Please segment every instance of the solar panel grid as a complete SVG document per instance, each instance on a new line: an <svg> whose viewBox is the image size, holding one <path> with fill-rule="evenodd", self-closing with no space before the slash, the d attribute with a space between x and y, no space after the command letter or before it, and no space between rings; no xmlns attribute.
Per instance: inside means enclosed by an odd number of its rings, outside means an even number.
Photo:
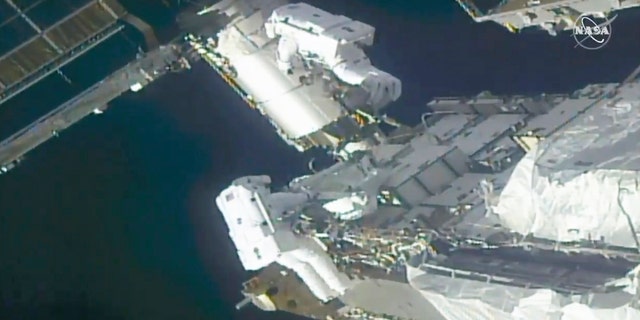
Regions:
<svg viewBox="0 0 640 320"><path fill-rule="evenodd" d="M0 11L2 19L0 23L0 34L4 35L0 40L0 103L10 95L22 90L41 78L40 74L45 75L72 60L83 51L86 43L106 32L105 36L112 34L107 31L114 27L118 17L126 13L122 7L114 0L107 0L103 2L88 0L0 0Z"/></svg>

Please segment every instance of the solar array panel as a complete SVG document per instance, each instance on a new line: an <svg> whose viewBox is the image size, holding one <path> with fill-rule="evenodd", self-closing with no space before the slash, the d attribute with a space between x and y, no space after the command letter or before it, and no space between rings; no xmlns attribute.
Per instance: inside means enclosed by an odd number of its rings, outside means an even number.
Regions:
<svg viewBox="0 0 640 320"><path fill-rule="evenodd" d="M57 70L107 38L121 30L123 26L117 21L128 13L116 0L0 0L0 32L3 36L0 40L0 104Z"/></svg>

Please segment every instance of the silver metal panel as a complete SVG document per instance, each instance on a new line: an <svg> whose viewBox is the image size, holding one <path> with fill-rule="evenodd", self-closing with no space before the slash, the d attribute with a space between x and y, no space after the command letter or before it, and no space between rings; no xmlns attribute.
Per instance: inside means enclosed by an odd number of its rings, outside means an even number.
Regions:
<svg viewBox="0 0 640 320"><path fill-rule="evenodd" d="M387 185L392 186L398 186L406 180L415 175L430 163L435 161L446 154L451 151L454 147L450 146L436 146L431 143L429 137L426 135L413 140L408 153L401 158L396 159L399 163L397 167L396 172L387 182Z"/></svg>
<svg viewBox="0 0 640 320"><path fill-rule="evenodd" d="M424 170L416 175L416 179L423 185L432 193L435 194L441 192L445 187L453 182L457 177L456 172L452 171L450 167L441 159L431 164Z"/></svg>
<svg viewBox="0 0 640 320"><path fill-rule="evenodd" d="M486 3L486 1L472 0L456 0L476 22L492 21L503 25L513 32L529 27L546 25L551 29L550 34L557 35L558 31L568 30L572 28L575 20L580 15L598 13L606 14L615 11L640 6L640 0L626 0L622 1L602 0L508 0L502 1L490 8L477 9L476 3Z"/></svg>
<svg viewBox="0 0 640 320"><path fill-rule="evenodd" d="M524 128L519 131L518 134L525 135L530 132L543 137L546 137L557 130L562 126L566 124L577 115L592 106L597 101L594 99L583 98L579 99L566 99L547 113L531 119Z"/></svg>
<svg viewBox="0 0 640 320"><path fill-rule="evenodd" d="M471 204L478 204L483 200L476 191L481 180L487 178L488 175L484 174L468 173L452 182L448 188L442 192L425 200L422 204L424 205L452 207L460 205Z"/></svg>
<svg viewBox="0 0 640 320"><path fill-rule="evenodd" d="M447 115L429 127L428 132L434 135L439 139L443 141L446 141L452 138L462 131L471 121L477 117L475 115L457 114L454 115Z"/></svg>
<svg viewBox="0 0 640 320"><path fill-rule="evenodd" d="M532 12L536 14L537 18L532 19L532 23L538 23L544 21L553 20L555 14L553 10L559 8L570 8L580 13L585 12L608 12L618 8L609 0L539 0L537 5L534 1L526 0L507 0L490 12L480 20L489 20L499 18L505 18L509 16L516 16L520 13Z"/></svg>
<svg viewBox="0 0 640 320"><path fill-rule="evenodd" d="M501 108L505 105L504 99L499 98L495 97L476 97L469 102L478 113L485 115L490 115L502 112Z"/></svg>
<svg viewBox="0 0 640 320"><path fill-rule="evenodd" d="M507 157L510 157L514 152L518 152L519 148L520 148L518 144L514 142L513 138L510 136L506 136L494 142L486 148L477 153L473 157L473 159L479 161L499 161Z"/></svg>
<svg viewBox="0 0 640 320"><path fill-rule="evenodd" d="M526 115L520 114L498 114L490 117L476 126L465 130L462 137L456 139L454 143L460 149L467 154L472 155L482 149L486 145L495 140L516 124L526 118Z"/></svg>
<svg viewBox="0 0 640 320"><path fill-rule="evenodd" d="M518 104L528 112L535 114L540 114L548 111L552 109L554 105L553 103L542 96L543 97L538 97L530 98L522 97L518 98L513 102Z"/></svg>
<svg viewBox="0 0 640 320"><path fill-rule="evenodd" d="M408 204L413 206L421 203L424 199L430 195L424 187L417 181L413 179L409 179L395 189L396 192L401 199Z"/></svg>
<svg viewBox="0 0 640 320"><path fill-rule="evenodd" d="M469 162L470 160L467 154L463 153L460 149L456 148L450 152L445 155L443 159L450 168L459 176L469 171Z"/></svg>
<svg viewBox="0 0 640 320"><path fill-rule="evenodd" d="M461 98L443 97L438 97L433 100L426 105L435 112L454 112L471 114L475 114L476 112L471 105L468 104L466 99Z"/></svg>

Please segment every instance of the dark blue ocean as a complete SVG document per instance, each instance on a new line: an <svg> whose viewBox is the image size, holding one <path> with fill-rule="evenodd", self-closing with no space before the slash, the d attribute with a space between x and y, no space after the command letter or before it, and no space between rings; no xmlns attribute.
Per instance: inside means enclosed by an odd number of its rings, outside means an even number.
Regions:
<svg viewBox="0 0 640 320"><path fill-rule="evenodd" d="M233 305L242 297L238 289L248 275L241 269L220 214L215 210L214 197L236 177L253 174L270 174L277 186L305 172L311 155L298 153L280 141L266 120L246 106L206 65L198 64L186 73L169 75L136 94L128 94L113 102L105 114L88 118L29 155L21 167L0 179L0 319L209 319L222 320L297 319L288 315L263 313L251 308L236 313ZM435 96L470 95L486 90L505 94L571 91L593 82L621 81L640 61L640 11L623 12L613 25L613 37L606 47L595 52L574 47L574 41L568 33L552 39L542 31L515 35L492 23L476 24L451 0L364 1L310 1L327 10L364 21L377 27L377 44L369 50L373 63L403 80L403 98L391 107L393 116L417 124L417 116L425 111L425 103ZM58 98L58 89L43 89L42 94L28 96L14 115L27 114ZM92 58L90 69L107 69L111 57L133 53L113 52ZM68 70L71 79L82 78L87 69ZM18 125L4 119L0 131Z"/></svg>

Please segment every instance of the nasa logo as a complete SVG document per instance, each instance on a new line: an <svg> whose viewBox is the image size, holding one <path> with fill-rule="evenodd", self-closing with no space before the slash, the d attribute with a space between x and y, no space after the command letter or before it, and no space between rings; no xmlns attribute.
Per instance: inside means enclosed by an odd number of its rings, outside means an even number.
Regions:
<svg viewBox="0 0 640 320"><path fill-rule="evenodd" d="M581 47L588 50L596 50L605 46L611 38L611 33L612 31L611 24L617 16L610 19L606 17L602 18L596 18L597 13L583 13L578 17L574 23L573 36L576 42L575 47Z"/></svg>

